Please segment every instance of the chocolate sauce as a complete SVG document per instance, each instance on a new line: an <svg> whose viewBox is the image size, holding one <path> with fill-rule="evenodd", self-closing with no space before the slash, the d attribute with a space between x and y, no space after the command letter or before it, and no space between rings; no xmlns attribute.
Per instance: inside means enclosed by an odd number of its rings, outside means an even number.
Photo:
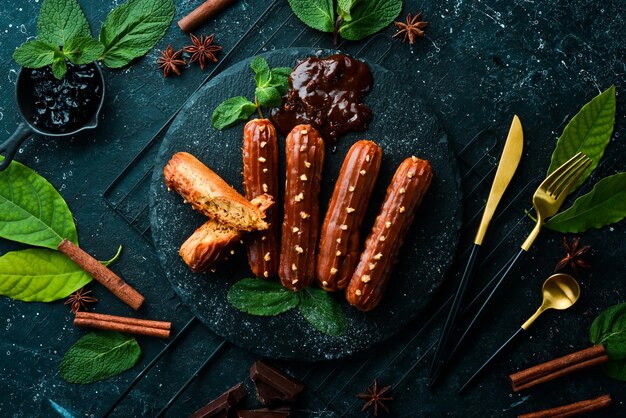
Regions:
<svg viewBox="0 0 626 418"><path fill-rule="evenodd" d="M363 98L372 89L373 79L368 65L343 54L337 54L324 58L310 57L300 62L291 73L289 80L289 89L283 107L272 110L271 119L282 134L287 135L293 127L299 124L310 124L320 132L324 140L334 143L338 137L352 131L362 131L367 129L372 117L372 110L362 102Z"/></svg>

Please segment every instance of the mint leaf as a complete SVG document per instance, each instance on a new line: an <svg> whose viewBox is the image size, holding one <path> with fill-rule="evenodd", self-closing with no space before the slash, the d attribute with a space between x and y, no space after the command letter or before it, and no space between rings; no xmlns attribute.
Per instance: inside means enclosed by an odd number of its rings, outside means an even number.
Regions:
<svg viewBox="0 0 626 418"><path fill-rule="evenodd" d="M59 52L58 46L52 45L46 42L38 40L33 40L23 44L14 51L13 58L18 65L28 68L40 68L52 64L56 53Z"/></svg>
<svg viewBox="0 0 626 418"><path fill-rule="evenodd" d="M60 80L64 78L67 71L67 63L65 58L63 57L59 57L55 58L52 64L52 70L53 74L56 78Z"/></svg>
<svg viewBox="0 0 626 418"><path fill-rule="evenodd" d="M333 32L334 28L335 18L333 4L333 0L288 0L289 3L295 15L304 23L311 28L325 32Z"/></svg>
<svg viewBox="0 0 626 418"><path fill-rule="evenodd" d="M344 38L348 40L359 40L377 32L393 22L400 12L402 8L402 0L370 0L357 2L351 9L350 13L351 19L345 21L340 25L339 34Z"/></svg>
<svg viewBox="0 0 626 418"><path fill-rule="evenodd" d="M300 303L298 307L301 314L314 328L323 333L332 336L339 336L347 333L348 324L344 313L341 307L332 297L329 293L321 289L307 287L299 292L300 299Z"/></svg>
<svg viewBox="0 0 626 418"><path fill-rule="evenodd" d="M66 353L60 365L60 376L69 383L87 384L106 379L119 374L133 367L141 357L141 350L134 337L114 332L107 332L100 331L89 333L78 340Z"/></svg>
<svg viewBox="0 0 626 418"><path fill-rule="evenodd" d="M37 27L38 39L49 43L56 46L62 46L66 44L69 39L77 37L91 37L89 25L81 8L76 0L44 0L40 9Z"/></svg>
<svg viewBox="0 0 626 418"><path fill-rule="evenodd" d="M597 166L610 140L614 125L616 106L615 87L612 86L585 105L569 122L558 141L552 156L548 174L555 170L578 152L582 152L592 159L592 163L571 189L570 193L583 183Z"/></svg>
<svg viewBox="0 0 626 418"><path fill-rule="evenodd" d="M272 77L272 78L280 76L281 77L289 78L293 69L290 67L276 67L271 69Z"/></svg>
<svg viewBox="0 0 626 418"><path fill-rule="evenodd" d="M626 171L605 178L599 181L590 192L578 198L571 207L551 218L545 224L546 228L565 233L580 233L592 228L599 228L620 221L626 217Z"/></svg>
<svg viewBox="0 0 626 418"><path fill-rule="evenodd" d="M256 87L255 94L261 106L270 107L276 107L280 106L282 99L281 94L277 88L269 86L270 87Z"/></svg>
<svg viewBox="0 0 626 418"><path fill-rule="evenodd" d="M260 56L256 56L251 60L250 65L251 69L255 72L255 82L257 87L265 87L269 85L271 77L271 72L268 64L266 60Z"/></svg>
<svg viewBox="0 0 626 418"><path fill-rule="evenodd" d="M214 111L212 115L212 123L215 128L219 130L222 130L230 127L241 121L247 120L256 109L256 105L243 96L238 96L236 97L230 98L221 103Z"/></svg>
<svg viewBox="0 0 626 418"><path fill-rule="evenodd" d="M239 310L253 315L262 316L274 316L285 312L297 306L300 301L297 294L286 289L276 282L268 281L256 278L249 278L241 280L233 285L228 292L227 297L228 302Z"/></svg>
<svg viewBox="0 0 626 418"><path fill-rule="evenodd" d="M288 67L277 67L271 69L271 86L276 88L281 95L287 94L289 87L289 79L292 69Z"/></svg>
<svg viewBox="0 0 626 418"><path fill-rule="evenodd" d="M173 0L128 0L128 2L117 7L110 12L103 23L99 37L100 42L105 46L101 58L106 66L110 68L120 68L127 64L134 59L144 55L161 39L169 27L174 15L175 9Z"/></svg>
<svg viewBox="0 0 626 418"><path fill-rule="evenodd" d="M341 18L345 21L350 21L352 18L350 13L352 8L358 0L338 0L337 5L338 13Z"/></svg>
<svg viewBox="0 0 626 418"><path fill-rule="evenodd" d="M104 50L104 46L97 40L90 37L78 37L69 39L63 48L63 53L73 64L88 64L98 59Z"/></svg>
<svg viewBox="0 0 626 418"><path fill-rule="evenodd" d="M58 252L47 249L27 249L25 250L9 252L0 257L0 295L27 302L48 302L62 299L91 282L92 278L76 264L64 255Z"/></svg>
<svg viewBox="0 0 626 418"><path fill-rule="evenodd" d="M45 247L55 250L62 239L66 238L74 243L78 244L77 232L72 215L65 201L53 186L45 179L29 168L14 160L5 171L0 172L0 237L30 245ZM4 159L0 155L0 160Z"/></svg>

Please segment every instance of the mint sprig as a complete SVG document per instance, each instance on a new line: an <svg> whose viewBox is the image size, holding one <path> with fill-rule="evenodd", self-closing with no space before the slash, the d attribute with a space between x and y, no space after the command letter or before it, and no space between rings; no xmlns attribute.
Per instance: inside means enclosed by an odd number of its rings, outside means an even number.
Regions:
<svg viewBox="0 0 626 418"><path fill-rule="evenodd" d="M346 333L348 326L347 319L341 307L327 291L315 288L306 288L298 292L293 292L282 287L279 283L255 278L245 278L234 284L228 291L227 300L234 307L249 314L259 316L275 316L281 314L297 307L302 317L321 333L332 336L339 336Z"/></svg>
<svg viewBox="0 0 626 418"><path fill-rule="evenodd" d="M314 29L324 32L332 32L335 46L338 42L338 35L348 40L360 40L379 31L391 23L399 14L402 8L402 0L337 0L336 14L332 0L288 0L295 15L304 23Z"/></svg>
<svg viewBox="0 0 626 418"><path fill-rule="evenodd" d="M254 78L256 87L254 101L252 101L242 96L233 97L226 100L216 107L212 115L212 124L216 129L221 130L229 128L242 121L247 120L257 110L260 117L263 118L261 107L271 108L280 106L282 99L282 95L287 94L289 76L292 70L287 67L282 67L270 68L266 60L260 56L256 56L250 61L250 66L255 74Z"/></svg>
<svg viewBox="0 0 626 418"><path fill-rule="evenodd" d="M77 65L88 64L100 59L108 68L121 68L134 59L144 55L163 37L174 16L174 0L131 0L113 9L104 21L98 40L93 38L85 15L76 0L44 0L40 9L37 27L37 39L25 43L14 51L13 58L20 66L28 68L39 68L50 65L56 78L63 79L67 71L67 60Z"/></svg>

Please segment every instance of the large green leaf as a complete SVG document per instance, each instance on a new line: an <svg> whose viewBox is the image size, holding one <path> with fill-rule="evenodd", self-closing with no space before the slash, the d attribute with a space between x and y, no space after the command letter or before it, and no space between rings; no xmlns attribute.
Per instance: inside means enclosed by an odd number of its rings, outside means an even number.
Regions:
<svg viewBox="0 0 626 418"><path fill-rule="evenodd" d="M256 278L249 278L241 280L233 285L228 292L227 297L228 302L235 307L240 310L253 315L262 316L275 316L291 309L298 305L299 299L297 294L286 289L276 282L269 281Z"/></svg>
<svg viewBox="0 0 626 418"><path fill-rule="evenodd" d="M295 15L304 23L311 28L325 32L333 32L334 29L335 17L333 5L333 0L288 0L289 3Z"/></svg>
<svg viewBox="0 0 626 418"><path fill-rule="evenodd" d="M45 179L29 168L13 160L8 168L0 173L0 237L26 244L55 249L64 237L78 245L77 232L72 215L66 203L54 187ZM4 158L0 157L0 161Z"/></svg>
<svg viewBox="0 0 626 418"><path fill-rule="evenodd" d="M339 336L345 334L348 326L346 317L341 307L332 297L329 293L321 289L313 288L305 288L299 292L300 298L299 310L301 314L314 328L323 333L332 336Z"/></svg>
<svg viewBox="0 0 626 418"><path fill-rule="evenodd" d="M610 307L604 311L595 319L590 328L589 334L590 342L595 345L602 344L605 348L610 360L626 360L626 303L621 303Z"/></svg>
<svg viewBox="0 0 626 418"><path fill-rule="evenodd" d="M87 384L106 379L121 373L133 367L141 357L141 350L134 337L114 332L107 332L100 331L89 333L78 340L66 353L60 365L60 374L63 379L71 383Z"/></svg>
<svg viewBox="0 0 626 418"><path fill-rule="evenodd" d="M548 175L580 151L592 159L592 163L579 179L570 192L574 191L588 177L598 164L610 139L613 130L616 107L615 86L612 86L585 105L571 120L565 128L552 155L550 166L548 170Z"/></svg>
<svg viewBox="0 0 626 418"><path fill-rule="evenodd" d="M19 251L9 252L0 257L0 295L7 296L18 300L30 302L48 302L62 299L89 283L93 279L71 260L61 253L46 249L28 249Z"/></svg>
<svg viewBox="0 0 626 418"><path fill-rule="evenodd" d="M56 46L64 46L68 40L75 37L91 37L89 25L82 10L76 0L44 0L40 9L37 26L38 38L40 40L46 41Z"/></svg>
<svg viewBox="0 0 626 418"><path fill-rule="evenodd" d="M127 64L134 59L147 53L163 36L169 27L174 15L175 9L173 0L127 0L129 1L117 7L110 12L103 23L99 38L104 47L101 58L106 66L110 68L119 68Z"/></svg>
<svg viewBox="0 0 626 418"><path fill-rule="evenodd" d="M40 68L44 66L52 64L54 60L55 54L60 52L60 51L58 46L54 46L46 42L37 40L33 40L23 44L14 51L13 58L18 65L28 68Z"/></svg>
<svg viewBox="0 0 626 418"><path fill-rule="evenodd" d="M344 38L350 40L359 40L364 38L379 31L391 23L398 16L402 9L402 0L372 0L357 2L351 6L350 15L350 20L342 23L339 30L339 34Z"/></svg>
<svg viewBox="0 0 626 418"><path fill-rule="evenodd" d="M545 225L549 229L565 233L580 233L592 228L600 228L606 225L618 222L626 217L626 171L605 178L599 181L590 192L578 198L571 207L548 220Z"/></svg>
<svg viewBox="0 0 626 418"><path fill-rule="evenodd" d="M617 361L611 361L602 365L602 369L606 375L614 379L622 381L626 381L626 360L619 360Z"/></svg>

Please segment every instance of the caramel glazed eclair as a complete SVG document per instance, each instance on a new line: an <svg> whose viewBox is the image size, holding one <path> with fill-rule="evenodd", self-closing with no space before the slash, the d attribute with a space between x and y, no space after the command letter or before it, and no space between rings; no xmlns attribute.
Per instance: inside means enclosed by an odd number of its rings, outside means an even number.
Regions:
<svg viewBox="0 0 626 418"><path fill-rule="evenodd" d="M362 140L355 143L347 153L339 174L321 231L319 250L316 267L316 277L320 286L328 291L335 291L345 289L357 263L360 246L360 230L379 171L382 157L382 151L378 145L371 141Z"/></svg>
<svg viewBox="0 0 626 418"><path fill-rule="evenodd" d="M360 256L359 262L350 280L346 293L346 298L350 304L363 311L368 311L376 307L380 301L384 290L389 280L392 269L397 260L398 254L413 220L416 211L430 185L432 178L432 172L429 162L414 156L403 161L397 170L387 190L386 196L372 230L366 241L364 249Z"/></svg>
<svg viewBox="0 0 626 418"><path fill-rule="evenodd" d="M315 274L315 258L319 233L319 196L324 158L324 143L317 130L308 125L297 125L288 135L286 141L286 180L282 237L279 271L279 276L284 287L294 291L300 290L313 282Z"/></svg>
<svg viewBox="0 0 626 418"><path fill-rule="evenodd" d="M279 192L278 187L278 146L275 128L268 119L255 119L248 122L244 128L243 157L243 170L245 197L250 200L262 195L267 194L276 198ZM279 246L279 228L278 209L270 208L266 213L266 219L270 224L268 229L260 232L253 233L247 240L247 252L249 265L254 275L258 277L268 278L277 275L280 251Z"/></svg>

